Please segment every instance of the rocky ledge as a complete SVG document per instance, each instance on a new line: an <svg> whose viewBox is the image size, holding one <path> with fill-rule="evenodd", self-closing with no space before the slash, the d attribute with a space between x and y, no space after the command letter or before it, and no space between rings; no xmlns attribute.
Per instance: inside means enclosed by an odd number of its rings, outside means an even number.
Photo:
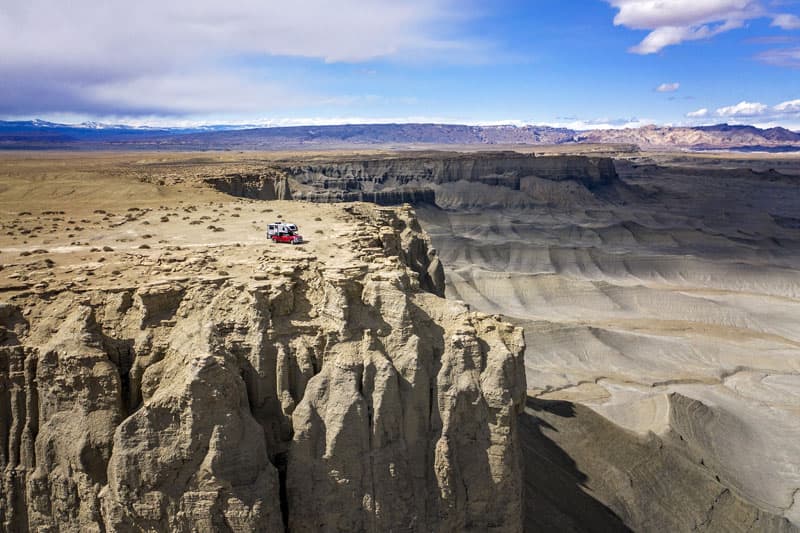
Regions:
<svg viewBox="0 0 800 533"><path fill-rule="evenodd" d="M481 152L469 154L441 152L426 152L407 156L335 157L305 161L293 160L277 161L269 167L246 172L205 178L205 182L222 192L240 197L263 199L292 199L323 203L332 203L365 201L383 205L398 205L402 204L451 206L453 191L464 185L498 187L511 193L521 192L522 196L541 199L542 189L560 182L567 182L589 191L605 189L621 185L611 158L576 156L538 156L513 152Z"/></svg>
<svg viewBox="0 0 800 533"><path fill-rule="evenodd" d="M522 527L522 482L517 417L524 407L525 391L522 330L438 296L443 290L442 268L411 211L356 204L342 212L357 237L342 243L340 253L347 261L324 262L309 253L292 253L280 258L253 255L244 269L228 275L180 277L178 272L159 282L119 281L112 286L70 285L10 292L0 310L0 471L2 475L0 523L5 531L520 531Z"/></svg>

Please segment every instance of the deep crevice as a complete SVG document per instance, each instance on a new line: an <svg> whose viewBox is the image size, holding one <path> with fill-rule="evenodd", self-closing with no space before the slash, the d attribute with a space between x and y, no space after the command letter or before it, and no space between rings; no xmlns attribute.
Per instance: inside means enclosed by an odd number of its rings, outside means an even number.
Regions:
<svg viewBox="0 0 800 533"><path fill-rule="evenodd" d="M12 348L0 348L0 379L5 383L0 390L0 469L4 469L8 461L10 453L9 447L10 437L10 428L12 417L9 386L5 384L9 379L9 362Z"/></svg>
<svg viewBox="0 0 800 533"><path fill-rule="evenodd" d="M109 336L102 332L101 333L103 348L109 360L116 365L120 380L120 397L123 417L127 417L137 410L141 402L139 397L140 395L138 385L132 382L131 375L136 357L133 339L117 339Z"/></svg>
<svg viewBox="0 0 800 533"><path fill-rule="evenodd" d="M287 490L287 478L288 452L281 452L276 454L275 453L274 465L278 471L279 483L279 496L281 515L284 527L284 531L288 533L289 529L289 508Z"/></svg>
<svg viewBox="0 0 800 533"><path fill-rule="evenodd" d="M27 391L26 400L26 420L25 427L23 431L23 445L25 449L24 453L27 459L27 467L32 468L36 468L36 457L35 444L39 431L39 395L37 379L38 353L32 351L25 354L24 371L25 387Z"/></svg>

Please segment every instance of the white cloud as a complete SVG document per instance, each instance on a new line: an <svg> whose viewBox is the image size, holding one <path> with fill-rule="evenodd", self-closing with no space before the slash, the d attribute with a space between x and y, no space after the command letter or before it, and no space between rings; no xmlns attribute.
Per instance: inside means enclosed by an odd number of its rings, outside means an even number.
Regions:
<svg viewBox="0 0 800 533"><path fill-rule="evenodd" d="M85 89L86 98L95 105L109 109L152 110L163 113L194 114L213 112L246 113L255 109L271 109L324 101L326 97L311 94L305 89L291 89L281 84L249 78L240 74L223 73L212 71L199 71L177 74L156 74L95 84Z"/></svg>
<svg viewBox="0 0 800 533"><path fill-rule="evenodd" d="M4 54L4 61L61 58L63 63L79 60L78 53L90 59L119 58L144 61L158 60L167 61L204 54L213 49L217 54L244 53L312 57L331 61L360 61L422 50L437 51L459 48L462 44L437 35L437 29L443 32L447 23L460 17L447 0L395 2L388 0L341 0L333 3L323 0L298 0L294 2L247 0L220 2L212 0L140 0L136 2L114 1L99 5L95 0L76 0L66 3L59 0L29 0L25 2L10 2L0 12L0 42L5 50L14 50L16 54Z"/></svg>
<svg viewBox="0 0 800 533"><path fill-rule="evenodd" d="M597 129L602 130L607 130L633 128L638 128L656 123L653 119L625 118L612 119L607 117L594 119L583 119L576 117L566 117L555 121L531 122L539 125L560 128L566 128L579 131L593 130Z"/></svg>
<svg viewBox="0 0 800 533"><path fill-rule="evenodd" d="M779 14L773 18L772 27L778 27L785 30L795 30L800 29L800 17L792 14Z"/></svg>
<svg viewBox="0 0 800 533"><path fill-rule="evenodd" d="M764 115L769 108L769 106L761 103L743 101L731 106L722 107L716 110L716 115L722 117L728 117L732 118L741 117L754 117Z"/></svg>
<svg viewBox="0 0 800 533"><path fill-rule="evenodd" d="M786 101L781 103L773 107L773 109L781 113L793 113L800 114L800 99L794 99L796 100Z"/></svg>
<svg viewBox="0 0 800 533"><path fill-rule="evenodd" d="M765 51L755 56L758 60L771 65L792 68L800 68L800 48L779 48Z"/></svg>
<svg viewBox="0 0 800 533"><path fill-rule="evenodd" d="M619 10L614 19L614 24L638 30L647 30L651 32L638 44L629 50L642 55L656 53L668 46L679 44L686 41L710 38L723 32L742 27L746 20L764 15L764 11L759 1L752 0L605 0Z"/></svg>
<svg viewBox="0 0 800 533"><path fill-rule="evenodd" d="M686 114L687 119L702 119L714 117L735 123L746 123L756 125L770 124L775 125L796 125L800 117L800 99L795 99L782 102L772 106L758 102L743 101L733 105L718 108L713 114L706 107Z"/></svg>
<svg viewBox="0 0 800 533"><path fill-rule="evenodd" d="M680 87L680 83L674 82L676 83L663 83L656 88L656 91L664 93L677 91Z"/></svg>
<svg viewBox="0 0 800 533"><path fill-rule="evenodd" d="M361 62L382 58L402 60L439 59L471 60L482 45L459 37L455 30L467 19L469 10L455 0L338 0L296 0L292 3L267 0L150 0L98 2L94 0L10 0L0 4L0 115L48 112L126 113L212 111L225 107L258 111L298 101L290 94L315 91L299 79L286 80L265 70L255 75L252 67L273 56L305 57L328 62Z"/></svg>

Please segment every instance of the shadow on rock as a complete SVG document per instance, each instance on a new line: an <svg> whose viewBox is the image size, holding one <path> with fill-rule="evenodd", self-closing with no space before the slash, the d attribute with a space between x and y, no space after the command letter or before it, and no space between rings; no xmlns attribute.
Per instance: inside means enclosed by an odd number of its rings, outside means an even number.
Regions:
<svg viewBox="0 0 800 533"><path fill-rule="evenodd" d="M579 470L574 460L552 440L547 437L542 430L559 431L538 416L539 412L563 418L575 418L575 405L569 402L540 400L528 398L525 411L520 416L520 432L524 465L525 515L524 523L526 532L555 531L608 532L631 531L614 512L587 492L583 485L587 480L587 476Z"/></svg>

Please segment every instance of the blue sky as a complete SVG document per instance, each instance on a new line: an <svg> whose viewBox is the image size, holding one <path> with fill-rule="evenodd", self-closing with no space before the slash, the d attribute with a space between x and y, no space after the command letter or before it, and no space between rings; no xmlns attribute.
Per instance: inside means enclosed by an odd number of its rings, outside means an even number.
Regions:
<svg viewBox="0 0 800 533"><path fill-rule="evenodd" d="M579 128L656 124L750 123L800 128L800 0L500 0L492 2L440 0L298 0L291 3L259 0L172 0L106 0L8 0L0 8L0 119L42 118L65 122L97 121L166 125L209 123L300 124L406 121L561 125Z"/></svg>

